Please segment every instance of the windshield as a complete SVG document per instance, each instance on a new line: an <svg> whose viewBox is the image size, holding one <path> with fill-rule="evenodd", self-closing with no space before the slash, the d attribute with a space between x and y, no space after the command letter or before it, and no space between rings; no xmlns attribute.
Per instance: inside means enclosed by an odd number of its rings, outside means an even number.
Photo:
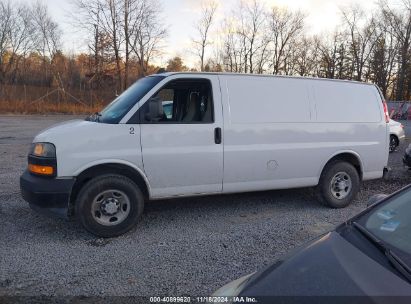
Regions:
<svg viewBox="0 0 411 304"><path fill-rule="evenodd" d="M395 252L409 265L411 261L411 188L408 188L379 205L374 208L368 213L365 214L358 222L375 236L386 244Z"/></svg>
<svg viewBox="0 0 411 304"><path fill-rule="evenodd" d="M148 76L150 77L141 78L131 86L107 106L98 115L98 121L104 123L115 124L120 122L120 121L137 102L143 97L157 84L166 77L162 76Z"/></svg>

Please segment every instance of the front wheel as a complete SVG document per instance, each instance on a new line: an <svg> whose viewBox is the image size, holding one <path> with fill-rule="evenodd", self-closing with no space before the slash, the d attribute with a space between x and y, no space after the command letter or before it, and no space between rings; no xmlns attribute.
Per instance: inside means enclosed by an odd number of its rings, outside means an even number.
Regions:
<svg viewBox="0 0 411 304"><path fill-rule="evenodd" d="M87 231L99 237L114 237L125 233L134 227L137 223L143 211L144 205L144 198L142 192L136 184L128 178L120 175L109 174L94 178L84 185L79 194L76 204L76 213L80 221Z"/></svg>
<svg viewBox="0 0 411 304"><path fill-rule="evenodd" d="M317 196L321 203L325 204L333 208L343 208L349 205L355 198L358 193L360 186L360 180L359 175L354 166L349 163L342 161L333 161L326 165L321 175L319 183L317 187Z"/></svg>

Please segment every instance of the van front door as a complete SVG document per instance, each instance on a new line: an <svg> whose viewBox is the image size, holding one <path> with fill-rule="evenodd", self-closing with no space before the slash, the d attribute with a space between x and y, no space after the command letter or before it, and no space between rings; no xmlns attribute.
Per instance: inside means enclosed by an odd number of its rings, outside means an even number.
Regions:
<svg viewBox="0 0 411 304"><path fill-rule="evenodd" d="M206 76L184 78L180 75L170 76L170 81L166 84L156 93L140 108L141 140L144 170L149 181L151 189L151 197L156 198L183 195L218 193L222 191L223 166L223 144L221 139L222 117L221 99L218 77Z"/></svg>

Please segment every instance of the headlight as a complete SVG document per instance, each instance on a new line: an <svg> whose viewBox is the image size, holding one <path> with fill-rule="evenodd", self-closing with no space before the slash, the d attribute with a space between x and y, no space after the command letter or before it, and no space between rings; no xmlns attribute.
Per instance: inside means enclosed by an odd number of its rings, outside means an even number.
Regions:
<svg viewBox="0 0 411 304"><path fill-rule="evenodd" d="M56 156L56 150L54 145L50 143L33 143L30 150L30 154L38 157L55 158Z"/></svg>
<svg viewBox="0 0 411 304"><path fill-rule="evenodd" d="M28 171L33 174L38 175L52 177L56 176L57 171L56 154L56 150L54 145L50 143L32 143L28 157Z"/></svg>
<svg viewBox="0 0 411 304"><path fill-rule="evenodd" d="M254 271L254 273L244 276L227 284L219 289L213 293L212 297L234 297L239 295L242 290L244 286L248 281L255 273Z"/></svg>

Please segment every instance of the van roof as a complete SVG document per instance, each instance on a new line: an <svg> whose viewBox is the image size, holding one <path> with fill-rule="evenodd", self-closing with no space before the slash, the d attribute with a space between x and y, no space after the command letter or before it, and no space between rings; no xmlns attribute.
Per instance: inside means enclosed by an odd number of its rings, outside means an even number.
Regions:
<svg viewBox="0 0 411 304"><path fill-rule="evenodd" d="M229 76L233 76L256 77L263 77L286 78L297 79L314 80L328 81L339 82L359 84L376 86L372 83L362 82L351 80L335 79L323 78L313 77L291 76L280 75L262 74L237 73L223 72L163 72L165 73L155 74L151 76L159 75L163 76L182 75L186 74L187 75L206 75Z"/></svg>

